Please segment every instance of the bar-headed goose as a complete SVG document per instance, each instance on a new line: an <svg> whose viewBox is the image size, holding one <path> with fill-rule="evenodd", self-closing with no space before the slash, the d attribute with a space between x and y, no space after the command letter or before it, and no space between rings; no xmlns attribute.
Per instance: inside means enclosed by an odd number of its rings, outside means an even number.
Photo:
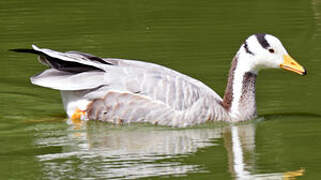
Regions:
<svg viewBox="0 0 321 180"><path fill-rule="evenodd" d="M47 49L41 49L34 45L29 49L14 49L14 51L38 54L41 63L46 65L50 68L30 79L32 83L41 86L56 89L61 91L64 106L69 118L86 120L91 119L116 123L149 122L154 124L183 127L210 121L217 121L238 122L256 118L255 83L259 70L267 68L282 68L302 75L306 75L306 70L293 59L289 55L278 38L268 34L255 34L247 38L236 54L231 65L227 85L223 99L215 92L200 81L160 65L140 61L97 57L89 54L73 51L63 53Z"/></svg>

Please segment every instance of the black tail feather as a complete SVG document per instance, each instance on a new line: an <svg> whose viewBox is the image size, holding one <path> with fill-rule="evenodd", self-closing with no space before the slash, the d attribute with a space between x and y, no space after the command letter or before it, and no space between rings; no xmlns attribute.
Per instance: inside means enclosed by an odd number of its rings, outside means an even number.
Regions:
<svg viewBox="0 0 321 180"><path fill-rule="evenodd" d="M55 58L45 55L46 60L47 60L51 67L52 67L58 70L66 72L75 73L80 73L90 71L104 71L100 69L93 66L91 66L79 63L78 62L66 61L60 60L62 59Z"/></svg>
<svg viewBox="0 0 321 180"><path fill-rule="evenodd" d="M66 61L56 58L50 56L46 54L36 50L32 49L27 49L19 48L17 49L10 49L10 51L21 53L27 53L36 54L45 58L46 60L46 62L45 63L49 65L51 67L60 71L68 72L73 73L78 73L90 71L104 71L96 67L83 64L76 62ZM102 63L102 61L105 62L105 61L100 58L93 58L96 56L92 56L94 57L87 58L94 61L98 61ZM104 63L106 64L108 62Z"/></svg>
<svg viewBox="0 0 321 180"><path fill-rule="evenodd" d="M73 54L77 54L83 56L88 59L94 61L104 64L110 65L114 65L112 64L107 62L101 58L93 55L91 54L81 52L77 51L69 51L65 53Z"/></svg>
<svg viewBox="0 0 321 180"><path fill-rule="evenodd" d="M33 49L28 49L19 48L15 49L9 49L9 51L17 52L22 53L29 53L41 55L42 53Z"/></svg>

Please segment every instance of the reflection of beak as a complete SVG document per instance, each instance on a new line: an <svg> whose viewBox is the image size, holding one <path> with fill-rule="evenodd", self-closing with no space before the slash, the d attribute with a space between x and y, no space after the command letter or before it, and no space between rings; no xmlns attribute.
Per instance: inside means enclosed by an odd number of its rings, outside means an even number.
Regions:
<svg viewBox="0 0 321 180"><path fill-rule="evenodd" d="M301 75L306 75L306 71L304 67L297 63L293 58L288 55L284 55L283 58L284 60L282 64L280 64L280 67L286 70L292 71L297 73Z"/></svg>

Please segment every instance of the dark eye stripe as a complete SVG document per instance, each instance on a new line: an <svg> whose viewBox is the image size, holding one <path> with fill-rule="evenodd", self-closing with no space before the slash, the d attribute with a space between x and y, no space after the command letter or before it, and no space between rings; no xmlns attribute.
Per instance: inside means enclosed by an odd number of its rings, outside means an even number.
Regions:
<svg viewBox="0 0 321 180"><path fill-rule="evenodd" d="M260 33L259 34L255 34L256 37L258 41L261 45L263 48L267 49L269 46L270 48L270 46L266 39L265 40L265 35L267 34Z"/></svg>

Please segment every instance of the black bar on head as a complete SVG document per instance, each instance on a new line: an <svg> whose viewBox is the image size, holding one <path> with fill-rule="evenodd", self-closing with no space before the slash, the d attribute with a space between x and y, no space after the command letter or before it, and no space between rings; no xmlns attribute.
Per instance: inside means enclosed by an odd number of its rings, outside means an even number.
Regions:
<svg viewBox="0 0 321 180"><path fill-rule="evenodd" d="M244 44L243 48L244 47L246 52L252 55L254 55L254 53L249 50L247 42L245 40Z"/></svg>
<svg viewBox="0 0 321 180"><path fill-rule="evenodd" d="M256 37L258 41L261 45L263 48L267 49L269 46L270 48L270 46L266 39L265 40L265 35L267 34L262 33L258 33L260 34L256 34Z"/></svg>

